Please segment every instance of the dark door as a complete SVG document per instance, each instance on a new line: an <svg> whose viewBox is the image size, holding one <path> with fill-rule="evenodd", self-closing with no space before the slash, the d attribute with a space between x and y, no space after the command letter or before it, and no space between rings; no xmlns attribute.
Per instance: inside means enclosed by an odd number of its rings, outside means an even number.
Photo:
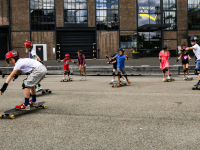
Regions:
<svg viewBox="0 0 200 150"><path fill-rule="evenodd" d="M5 60L5 55L7 52L7 29L0 29L0 44L1 48L0 49L1 55L0 56L0 60Z"/></svg>
<svg viewBox="0 0 200 150"><path fill-rule="evenodd" d="M76 59L77 57L77 51L79 50L83 50L84 56L85 54L86 59L92 59L93 57L93 45L95 42L95 31L91 30L93 31L87 30L88 31L81 30L83 31L79 31L73 30L75 31L57 31L57 44L60 44L60 51L57 47L57 56L61 55L60 56L60 59L63 59L67 53L70 54L70 55L72 59ZM59 57L56 58L59 59ZM61 52L58 52L59 51Z"/></svg>
<svg viewBox="0 0 200 150"><path fill-rule="evenodd" d="M43 62L43 46L36 46L36 53L40 58Z"/></svg>

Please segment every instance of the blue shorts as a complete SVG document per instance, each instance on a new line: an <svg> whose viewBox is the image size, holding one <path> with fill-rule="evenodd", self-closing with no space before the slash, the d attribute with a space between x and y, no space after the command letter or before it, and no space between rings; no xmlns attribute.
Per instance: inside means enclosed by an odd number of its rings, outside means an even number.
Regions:
<svg viewBox="0 0 200 150"><path fill-rule="evenodd" d="M200 70L200 60L197 60L196 63L196 68L199 72Z"/></svg>

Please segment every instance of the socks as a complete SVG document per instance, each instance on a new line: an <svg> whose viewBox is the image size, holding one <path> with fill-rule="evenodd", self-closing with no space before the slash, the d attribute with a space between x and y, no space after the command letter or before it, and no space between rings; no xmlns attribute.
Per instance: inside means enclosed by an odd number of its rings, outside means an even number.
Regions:
<svg viewBox="0 0 200 150"><path fill-rule="evenodd" d="M25 98L25 102L24 105L27 106L29 105L29 98Z"/></svg>
<svg viewBox="0 0 200 150"><path fill-rule="evenodd" d="M36 102L36 95L32 95L32 102Z"/></svg>

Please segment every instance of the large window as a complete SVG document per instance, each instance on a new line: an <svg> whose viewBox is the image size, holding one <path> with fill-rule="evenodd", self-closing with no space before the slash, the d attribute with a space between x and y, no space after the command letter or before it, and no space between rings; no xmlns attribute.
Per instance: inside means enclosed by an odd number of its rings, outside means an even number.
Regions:
<svg viewBox="0 0 200 150"><path fill-rule="evenodd" d="M196 29L194 30L198 29L199 31L200 27L200 0L188 0L188 29Z"/></svg>
<svg viewBox="0 0 200 150"><path fill-rule="evenodd" d="M161 43L161 31L156 31L154 32L138 32L138 41L139 39L138 45L139 51L142 56L158 56L159 51L160 51L162 41Z"/></svg>
<svg viewBox="0 0 200 150"><path fill-rule="evenodd" d="M87 0L64 0L64 20L65 24L87 24L88 20L87 13Z"/></svg>
<svg viewBox="0 0 200 150"><path fill-rule="evenodd" d="M121 45L121 48L128 49L130 49L134 47L137 47L137 36L135 35L124 35L126 36L121 36L121 43L120 41Z"/></svg>
<svg viewBox="0 0 200 150"><path fill-rule="evenodd" d="M55 30L55 13L54 0L30 0L30 4L31 28L33 30Z"/></svg>
<svg viewBox="0 0 200 150"><path fill-rule="evenodd" d="M162 23L160 21L160 0L138 0L138 27L142 26L146 24L158 24Z"/></svg>
<svg viewBox="0 0 200 150"><path fill-rule="evenodd" d="M118 0L96 0L96 22L97 30L118 30L119 26L119 17L118 4Z"/></svg>
<svg viewBox="0 0 200 150"><path fill-rule="evenodd" d="M169 28L166 29L168 30L173 30L177 29L177 25L176 12L176 0L163 0L163 24L171 24L171 27Z"/></svg>

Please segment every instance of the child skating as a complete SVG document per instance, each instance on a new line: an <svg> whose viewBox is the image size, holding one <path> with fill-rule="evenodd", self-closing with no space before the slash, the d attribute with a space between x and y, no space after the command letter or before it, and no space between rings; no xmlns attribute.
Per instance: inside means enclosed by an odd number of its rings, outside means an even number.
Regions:
<svg viewBox="0 0 200 150"><path fill-rule="evenodd" d="M24 44L25 50L26 48L26 53L29 53L29 58L36 60L43 64L43 63L40 58L36 53L36 51L33 47L33 43L30 41L26 41ZM42 90L42 87L40 83L39 82L37 86L36 84L36 92ZM27 76L28 78L28 74L27 72Z"/></svg>
<svg viewBox="0 0 200 150"><path fill-rule="evenodd" d="M160 63L160 67L163 71L163 80L161 81L165 81L164 82L170 80L171 79L169 73L169 62L170 54L168 50L168 48L165 44L163 47L163 50L160 51L159 56ZM167 80L165 78L165 73L167 73Z"/></svg>
<svg viewBox="0 0 200 150"><path fill-rule="evenodd" d="M70 59L70 54L66 54L64 59L63 60L59 60L56 62L64 62L63 68L64 72L63 76L63 80L60 81L62 82L66 82L71 80L70 75L69 77L70 73L69 63L72 62L75 64L77 63L75 62L74 61ZM66 80L66 74L68 76Z"/></svg>
<svg viewBox="0 0 200 150"><path fill-rule="evenodd" d="M124 50L123 48L119 48L118 50L118 54L112 58L115 59L117 58L117 70L118 82L117 87L120 87L120 78L122 74L126 79L126 80L129 84L131 83L128 78L125 70L125 60L128 60L128 57L124 55Z"/></svg>
<svg viewBox="0 0 200 150"><path fill-rule="evenodd" d="M18 78L18 75L20 71L24 72L25 73L29 72L30 74L26 80L24 82L24 92L25 102L20 105L16 105L15 108L21 110L30 110L30 105L37 106L38 104L36 98L36 91L35 87L44 77L47 72L47 70L45 66L41 63L35 60L28 58L20 58L18 53L15 51L9 51L5 56L5 60L6 60L8 64L12 64L14 67L14 68L10 75L8 76L6 81L0 90L0 94L2 95L5 92L10 81L13 79L13 81ZM32 100L29 101L30 95L30 90L31 92Z"/></svg>
<svg viewBox="0 0 200 150"><path fill-rule="evenodd" d="M116 53L114 53L110 56L112 57L110 59L106 54L106 58L110 61L106 63L111 64L113 64L113 69L112 74L113 78L110 83L111 84L117 81L115 79L116 73L115 75L117 68L117 59L115 58L116 59L112 59L115 55L116 57Z"/></svg>
<svg viewBox="0 0 200 150"><path fill-rule="evenodd" d="M200 84L200 47L197 43L198 38L194 36L193 35L190 39L190 40L192 47L187 47L186 50L193 50L194 53L196 57L196 67L198 75L198 81L196 85L194 85L198 90L198 88Z"/></svg>
<svg viewBox="0 0 200 150"><path fill-rule="evenodd" d="M87 80L86 64L85 57L82 50L78 50L80 51L77 51L78 57L78 63L80 75L81 76L80 80L84 80L82 72L82 67L84 70L85 76L85 80Z"/></svg>
<svg viewBox="0 0 200 150"><path fill-rule="evenodd" d="M181 59L182 60L182 64L183 68L184 76L183 80L191 80L194 79L189 76L189 68L188 70L189 66L189 60L191 60L191 58L187 51L185 49L188 47L184 46L183 45L181 52L181 54L176 61L177 62ZM186 74L187 72L187 76L186 78Z"/></svg>

